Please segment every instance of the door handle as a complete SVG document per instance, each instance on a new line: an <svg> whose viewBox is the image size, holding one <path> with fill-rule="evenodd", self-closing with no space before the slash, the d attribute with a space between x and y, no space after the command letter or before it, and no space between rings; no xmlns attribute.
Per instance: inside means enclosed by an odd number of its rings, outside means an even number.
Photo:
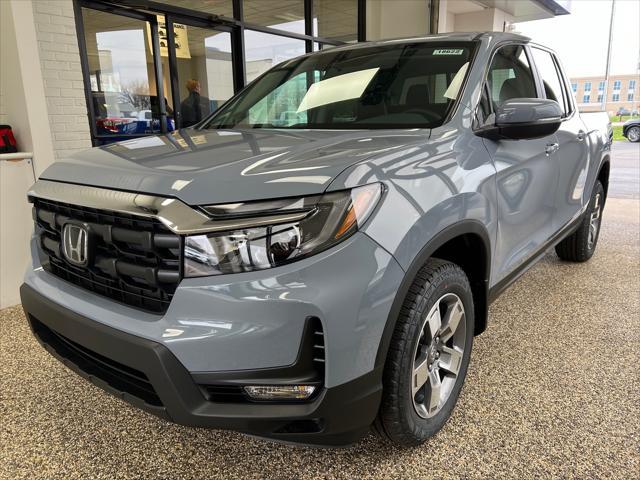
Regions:
<svg viewBox="0 0 640 480"><path fill-rule="evenodd" d="M579 131L579 132L576 137L577 141L582 142L585 138L586 135L584 131Z"/></svg>
<svg viewBox="0 0 640 480"><path fill-rule="evenodd" d="M545 148L545 153L548 157L549 156L557 151L559 147L558 143L549 143L551 144L547 144Z"/></svg>

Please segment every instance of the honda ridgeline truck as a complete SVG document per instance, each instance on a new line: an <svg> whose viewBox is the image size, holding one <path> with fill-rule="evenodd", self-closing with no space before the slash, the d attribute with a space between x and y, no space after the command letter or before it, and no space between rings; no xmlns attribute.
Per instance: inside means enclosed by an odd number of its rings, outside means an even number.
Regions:
<svg viewBox="0 0 640 480"><path fill-rule="evenodd" d="M50 166L29 192L34 214L33 260L20 291L31 330L45 349L81 376L137 407L179 424L234 430L286 442L342 446L356 441L371 427L397 445L417 445L438 431L450 416L465 380L474 337L486 329L488 305L552 246L563 261L586 262L596 249L609 178L610 137L607 123L589 129L581 117L556 54L524 37L505 33L455 33L424 38L349 45L291 59L267 71L200 124L165 135L128 140L80 153Z"/></svg>

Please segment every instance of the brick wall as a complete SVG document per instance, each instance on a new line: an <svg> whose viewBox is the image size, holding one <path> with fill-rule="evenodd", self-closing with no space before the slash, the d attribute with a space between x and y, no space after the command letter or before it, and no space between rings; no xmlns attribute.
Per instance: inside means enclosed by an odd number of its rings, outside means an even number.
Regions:
<svg viewBox="0 0 640 480"><path fill-rule="evenodd" d="M78 151L91 147L90 135L75 24L72 0L34 0L33 5L37 36L50 125L56 158L60 159Z"/></svg>

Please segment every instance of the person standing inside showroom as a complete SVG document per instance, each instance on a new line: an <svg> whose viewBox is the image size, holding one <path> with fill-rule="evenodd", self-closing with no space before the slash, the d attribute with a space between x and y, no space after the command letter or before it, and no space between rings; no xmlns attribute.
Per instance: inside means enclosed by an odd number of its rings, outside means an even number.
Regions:
<svg viewBox="0 0 640 480"><path fill-rule="evenodd" d="M181 113L182 117L181 126L183 128L194 125L207 116L210 112L210 99L200 94L201 87L199 80L191 79L186 82L186 87L189 92L189 96L185 100L181 102Z"/></svg>

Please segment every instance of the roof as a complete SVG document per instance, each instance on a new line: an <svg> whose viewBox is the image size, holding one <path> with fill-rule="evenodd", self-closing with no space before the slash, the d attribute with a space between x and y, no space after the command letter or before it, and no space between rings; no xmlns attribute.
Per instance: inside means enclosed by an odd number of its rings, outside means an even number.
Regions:
<svg viewBox="0 0 640 480"><path fill-rule="evenodd" d="M530 42L530 38L522 35L508 32L453 32L423 36L400 38L364 42L342 45L337 47L331 48L331 51L354 49L375 46L409 43L424 42L459 41L474 41L484 39L497 43L503 41L515 40L523 42Z"/></svg>

